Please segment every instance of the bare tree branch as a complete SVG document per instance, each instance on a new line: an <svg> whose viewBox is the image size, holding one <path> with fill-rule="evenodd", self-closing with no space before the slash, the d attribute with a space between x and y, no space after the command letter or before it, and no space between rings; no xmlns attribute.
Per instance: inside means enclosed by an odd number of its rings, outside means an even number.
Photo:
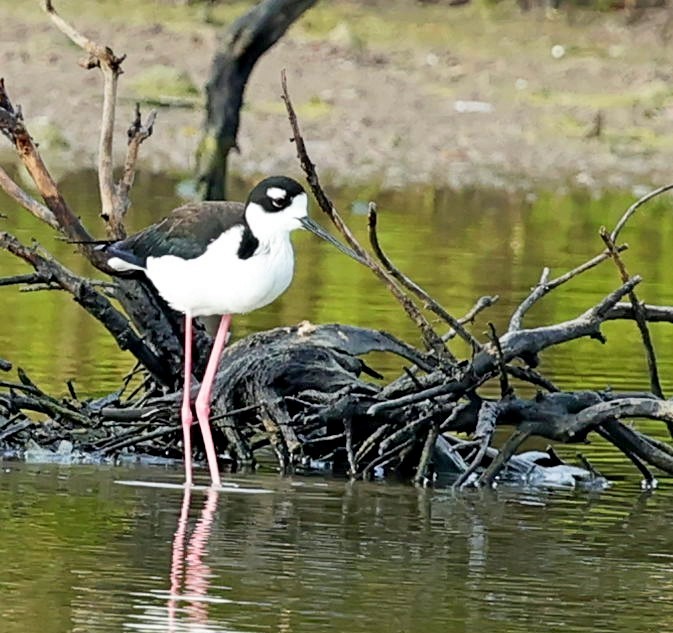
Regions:
<svg viewBox="0 0 673 633"><path fill-rule="evenodd" d="M5 232L0 232L0 247L29 263L45 282L54 282L73 295L74 299L103 324L114 337L121 349L127 349L157 377L163 382L169 381L166 368L162 362L137 334L132 330L128 321L112 304L108 298L94 289L88 280L79 277L54 260L46 258L39 254L35 248L26 247L11 235Z"/></svg>
<svg viewBox="0 0 673 633"><path fill-rule="evenodd" d="M672 189L673 189L673 183L658 188L650 192L643 196L630 206L620 219L610 235L611 241L616 242L619 235L628 221L638 208L654 198Z"/></svg>
<svg viewBox="0 0 673 633"><path fill-rule="evenodd" d="M466 342L476 351L481 349L481 343L461 325L460 320L456 319L422 288L397 268L387 256L380 245L377 232L377 216L376 205L370 201L369 205L368 222L370 243L376 255L388 272L405 287L421 299L427 308L439 316Z"/></svg>
<svg viewBox="0 0 673 633"><path fill-rule="evenodd" d="M54 229L59 230L60 226L58 221L49 208L35 200L16 184L2 167L0 167L0 187L12 198L20 205L31 212L35 217L48 224Z"/></svg>
<svg viewBox="0 0 673 633"><path fill-rule="evenodd" d="M89 58L84 65L87 68L100 68L104 81L103 104L101 119L101 130L99 143L98 176L101 201L101 216L106 222L109 236L114 239L120 239L125 236L122 219L127 208L119 198L115 190L113 170L113 134L115 115L118 77L122 72L121 65L126 56L117 57L110 47L101 45L81 34L58 14L50 0L44 0L43 7L57 28L88 54Z"/></svg>
<svg viewBox="0 0 673 633"><path fill-rule="evenodd" d="M428 348L434 351L440 358L447 355L447 350L443 341L417 307L398 285L392 275L379 265L360 244L347 226L322 188L315 167L308 154L299 126L297 117L288 92L286 74L284 70L281 74L282 92L282 97L285 103L293 133L293 140L297 150L297 154L311 189L321 209L330 219L344 237L349 245L364 262L385 284L404 309L407 314L418 327Z"/></svg>
<svg viewBox="0 0 673 633"><path fill-rule="evenodd" d="M645 314L642 306L637 297L636 293L632 290L628 294L638 328L640 332L645 350L650 378L650 387L653 393L662 399L664 396L660 382L655 353ZM604 226L600 228L600 236L606 245L617 268L623 283L629 278L629 274L624 263L619 254L611 237ZM668 424L669 433L673 438L673 424Z"/></svg>

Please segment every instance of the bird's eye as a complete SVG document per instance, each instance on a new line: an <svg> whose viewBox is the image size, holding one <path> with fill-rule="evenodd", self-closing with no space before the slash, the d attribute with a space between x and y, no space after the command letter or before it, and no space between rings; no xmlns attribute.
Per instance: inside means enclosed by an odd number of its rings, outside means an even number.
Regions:
<svg viewBox="0 0 673 633"><path fill-rule="evenodd" d="M280 209L284 207L285 205L285 199L277 199L271 198L272 205L277 208Z"/></svg>

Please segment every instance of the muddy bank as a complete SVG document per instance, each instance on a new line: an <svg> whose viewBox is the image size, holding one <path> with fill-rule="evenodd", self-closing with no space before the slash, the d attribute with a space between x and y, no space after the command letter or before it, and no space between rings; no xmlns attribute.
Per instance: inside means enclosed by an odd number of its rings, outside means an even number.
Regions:
<svg viewBox="0 0 673 633"><path fill-rule="evenodd" d="M668 36L671 24L667 10L650 10L630 25L622 14L561 13L551 18L540 12L518 13L512 8L418 6L399 1L365 9L350 1L313 8L262 61L253 73L242 120L240 152L232 161L233 170L245 176L282 172L296 175L299 170L280 96L280 69L286 68L312 156L331 182L372 183L390 188L420 182L458 187L477 184L500 187L566 186L626 187L667 183L673 154L673 91ZM157 131L142 153L145 169L187 172L192 169L202 116L200 90L206 80L218 30L243 10L246 3L224 3L204 22L201 8L122 0L111 7L106 3L61 2L61 11L87 33L128 56L120 87L119 156L134 100L150 95L161 102ZM47 21L36 6L20 3L20 7L0 6L0 64L11 95L21 105L50 165L57 172L94 164L100 101L100 80L95 71L82 71L76 64L79 54Z"/></svg>

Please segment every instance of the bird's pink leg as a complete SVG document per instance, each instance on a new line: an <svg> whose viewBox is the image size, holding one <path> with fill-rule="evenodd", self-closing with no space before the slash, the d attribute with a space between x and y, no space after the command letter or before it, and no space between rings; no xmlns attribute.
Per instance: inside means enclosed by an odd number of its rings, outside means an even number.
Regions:
<svg viewBox="0 0 673 633"><path fill-rule="evenodd" d="M218 464L209 421L209 417L211 405L212 389L222 351L227 341L229 328L231 321L231 315L223 315L221 319L199 393L197 397L195 407L202 434L213 486L220 486L220 478Z"/></svg>
<svg viewBox="0 0 673 633"><path fill-rule="evenodd" d="M183 446L185 470L185 486L191 486L192 480L191 428L193 421L193 417L191 407L190 388L192 368L192 316L186 313L185 318L184 364L184 379L183 396L181 412L181 417L183 432Z"/></svg>

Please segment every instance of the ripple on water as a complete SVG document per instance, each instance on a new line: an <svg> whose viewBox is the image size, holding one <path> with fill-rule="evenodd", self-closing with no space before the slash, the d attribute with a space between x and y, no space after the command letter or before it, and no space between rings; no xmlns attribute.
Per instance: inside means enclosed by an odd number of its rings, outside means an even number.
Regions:
<svg viewBox="0 0 673 633"><path fill-rule="evenodd" d="M7 573L0 577L0 606L4 633L23 633L48 620L55 631L255 631L282 630L324 632L375 630L509 632L564 629L569 631L660 630L673 614L666 597L672 574L668 552L673 551L673 534L668 527L673 519L669 493L643 494L634 486L619 486L599 494L501 489L460 494L385 484L350 484L340 481L259 476L230 479L239 486L264 489L268 494L210 493L196 489L186 507L181 489L115 485L115 480L144 480L157 474L151 470L11 466L0 478L0 507L3 530L0 552Z"/></svg>

